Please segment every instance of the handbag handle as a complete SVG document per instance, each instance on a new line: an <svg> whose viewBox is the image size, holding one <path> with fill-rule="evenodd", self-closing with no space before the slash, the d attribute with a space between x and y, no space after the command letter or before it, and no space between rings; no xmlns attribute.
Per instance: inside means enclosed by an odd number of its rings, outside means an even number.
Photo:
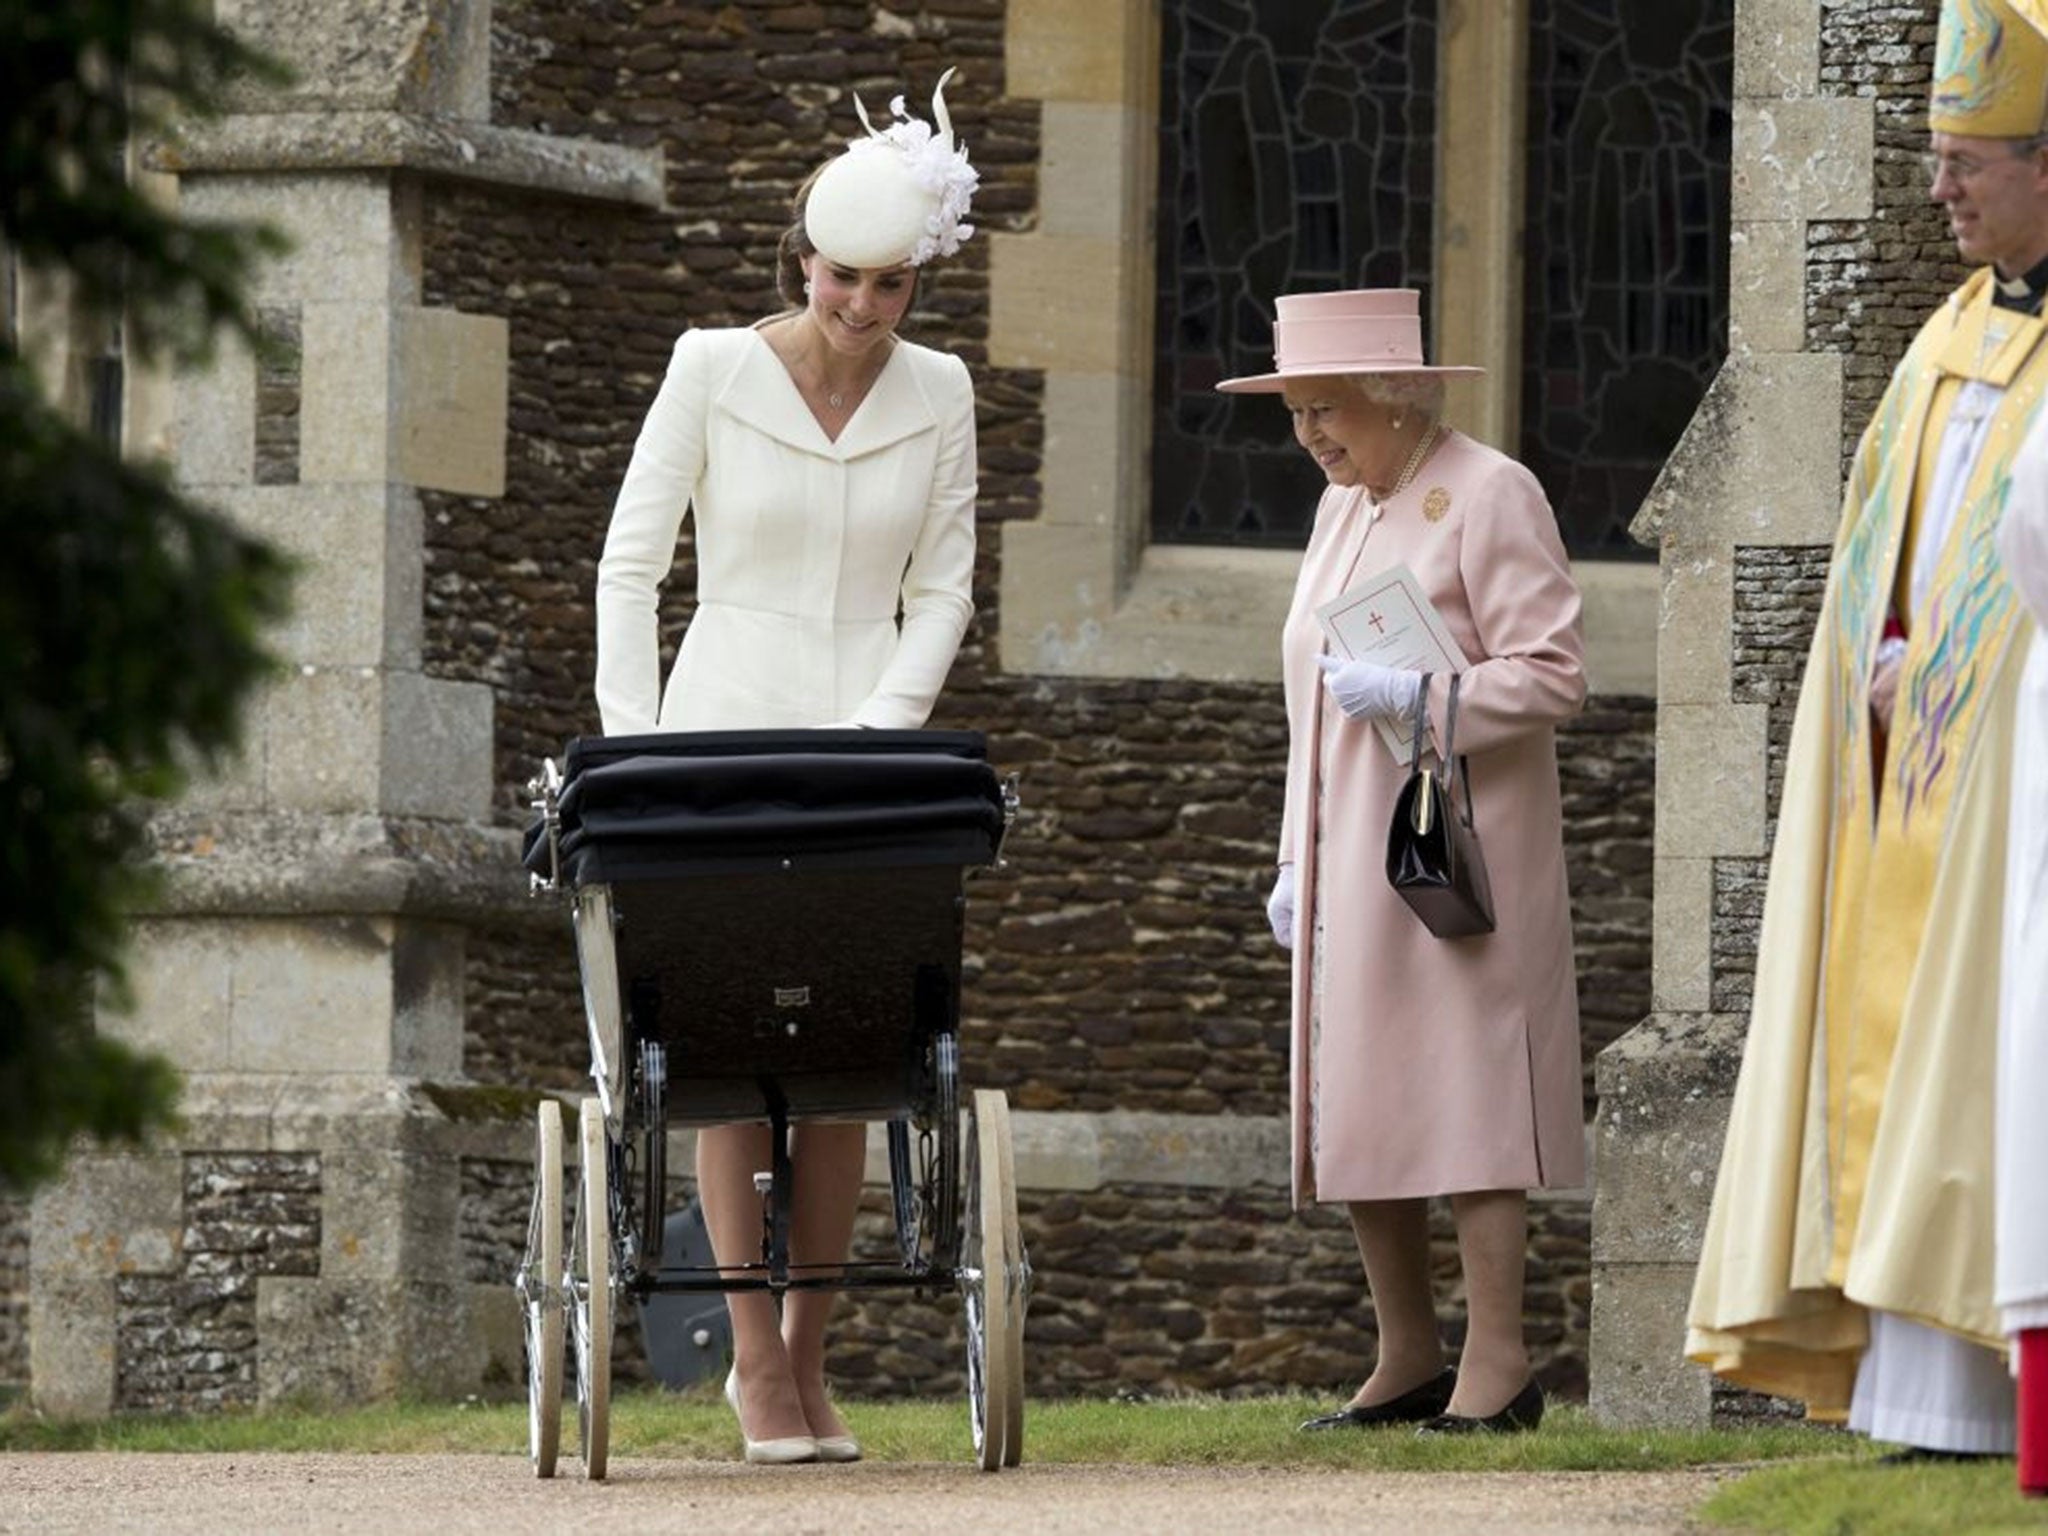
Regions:
<svg viewBox="0 0 2048 1536"><path fill-rule="evenodd" d="M1453 672L1450 676L1447 701L1445 743L1443 755L1445 793L1452 805L1457 806L1459 784L1463 782L1466 790L1461 816L1468 830L1476 830L1469 788L1469 776L1466 761L1455 754L1454 745L1460 674ZM1428 691L1432 673L1424 671L1417 689L1412 725L1410 774L1420 771L1423 743L1428 733Z"/></svg>
<svg viewBox="0 0 2048 1536"><path fill-rule="evenodd" d="M1420 674L1420 680L1416 691L1411 728L1411 750L1410 775L1420 771L1423 744L1428 732L1427 700L1432 673L1425 671Z"/></svg>
<svg viewBox="0 0 2048 1536"><path fill-rule="evenodd" d="M1415 698L1411 737L1411 773L1419 770L1423 743L1428 733L1428 691L1432 674L1424 670L1420 676ZM1447 706L1445 744L1443 760L1447 766L1454 760L1454 741L1460 674L1454 672L1450 676Z"/></svg>

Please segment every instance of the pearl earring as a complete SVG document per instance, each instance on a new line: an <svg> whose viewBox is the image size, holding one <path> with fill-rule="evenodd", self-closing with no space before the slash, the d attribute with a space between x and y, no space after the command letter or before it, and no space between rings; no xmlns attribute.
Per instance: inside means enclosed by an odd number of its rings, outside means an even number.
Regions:
<svg viewBox="0 0 2048 1536"><path fill-rule="evenodd" d="M1391 418L1390 425L1391 429L1397 432L1402 429L1405 419L1403 415L1397 414Z"/></svg>
<svg viewBox="0 0 2048 1536"><path fill-rule="evenodd" d="M803 283L803 291L806 296L810 295L812 291L812 283L808 280Z"/></svg>

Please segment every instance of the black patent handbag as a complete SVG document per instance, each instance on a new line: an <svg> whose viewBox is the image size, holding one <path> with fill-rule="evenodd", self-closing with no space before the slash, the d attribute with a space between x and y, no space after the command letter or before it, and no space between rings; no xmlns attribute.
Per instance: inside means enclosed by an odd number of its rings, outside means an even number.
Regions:
<svg viewBox="0 0 2048 1536"><path fill-rule="evenodd" d="M1422 766L1423 744L1428 734L1428 673L1424 674L1417 694L1409 775L1396 797L1388 834L1385 872L1391 885L1435 937L1453 939L1490 934L1495 926L1490 886L1472 811L1468 764L1453 752L1460 677L1451 675L1441 770Z"/></svg>

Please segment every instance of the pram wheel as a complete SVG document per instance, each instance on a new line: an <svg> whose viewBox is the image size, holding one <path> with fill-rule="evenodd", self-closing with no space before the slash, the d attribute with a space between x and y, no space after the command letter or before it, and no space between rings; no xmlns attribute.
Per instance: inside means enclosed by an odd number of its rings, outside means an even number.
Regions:
<svg viewBox="0 0 2048 1536"><path fill-rule="evenodd" d="M563 1164L561 1105L553 1099L543 1099L538 1106L535 1181L526 1246L514 1284L522 1306L528 1389L530 1458L537 1478L553 1477L558 1453L562 1393L564 1309L562 1304Z"/></svg>
<svg viewBox="0 0 2048 1536"><path fill-rule="evenodd" d="M581 1177L570 1267L567 1281L576 1365L576 1381L582 1454L587 1479L602 1480L606 1473L608 1447L609 1383L612 1337L612 1280L610 1256L608 1173L609 1144L601 1102L592 1096L581 1101L579 1120Z"/></svg>
<svg viewBox="0 0 2048 1536"><path fill-rule="evenodd" d="M999 1141L1001 1172L1005 1280L1008 1303L1007 1329L1004 1337L1009 1358L1005 1375L1008 1397L1008 1422L1002 1464L1011 1468L1020 1464L1023 1450L1024 1396L1023 1337L1031 1273L1024 1246L1017 1204L1014 1147L1005 1097L998 1092L995 1097L1002 1110L1002 1129Z"/></svg>
<svg viewBox="0 0 2048 1536"><path fill-rule="evenodd" d="M1018 1463L1023 1444L1022 1326L1029 1272L1013 1255L1020 1255L1007 1101L999 1090L978 1090L974 1093L967 1136L963 1249L958 1277L963 1298L968 1351L968 1390L972 1429L978 1464L984 1471Z"/></svg>

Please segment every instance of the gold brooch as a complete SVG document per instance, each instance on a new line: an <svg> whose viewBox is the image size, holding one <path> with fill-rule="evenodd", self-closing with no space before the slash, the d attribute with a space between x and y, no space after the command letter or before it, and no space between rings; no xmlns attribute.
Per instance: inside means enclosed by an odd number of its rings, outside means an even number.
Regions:
<svg viewBox="0 0 2048 1536"><path fill-rule="evenodd" d="M1451 504L1451 495L1445 488L1439 486L1430 488L1424 499L1423 510L1425 518L1432 522L1440 521L1447 513Z"/></svg>

